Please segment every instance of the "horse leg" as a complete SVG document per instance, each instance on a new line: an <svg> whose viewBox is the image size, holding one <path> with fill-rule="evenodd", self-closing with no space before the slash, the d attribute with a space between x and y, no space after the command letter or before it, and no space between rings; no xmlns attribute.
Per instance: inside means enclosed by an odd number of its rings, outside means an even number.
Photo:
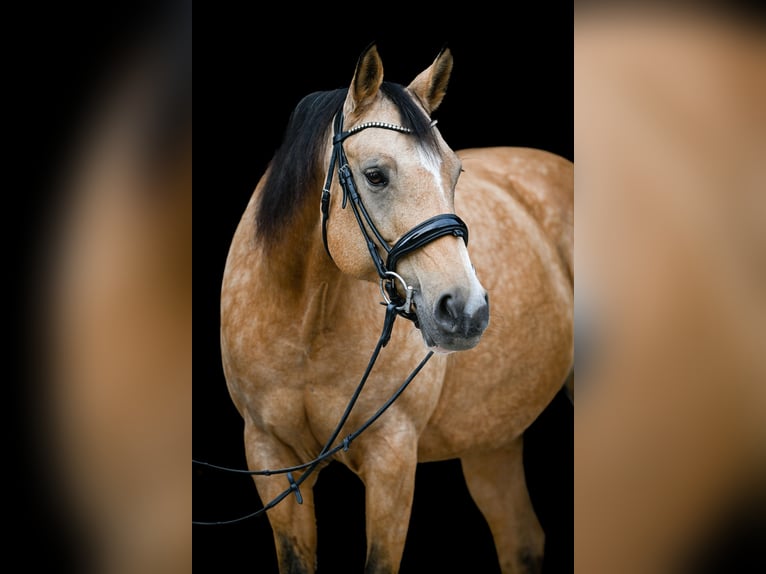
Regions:
<svg viewBox="0 0 766 574"><path fill-rule="evenodd" d="M544 533L533 508L527 489L522 457L523 439L519 438L507 448L495 451L469 454L461 458L463 472L470 494L486 519L493 537L502 574L533 574L541 572L544 547Z"/></svg>
<svg viewBox="0 0 766 574"><path fill-rule="evenodd" d="M313 574L316 569L317 536L313 489L317 476L316 472L300 485L300 493L304 501L300 505L292 494L266 512L273 532L280 574ZM273 436L263 432L252 425L246 425L245 434L245 443L248 466L252 470L285 468L299 464L304 461L299 460L292 449ZM266 505L288 488L290 484L283 473L269 476L253 476L262 503ZM296 481L302 473L298 471L292 474Z"/></svg>
<svg viewBox="0 0 766 574"><path fill-rule="evenodd" d="M365 485L367 552L365 574L396 574L399 570L408 530L414 493L417 458L417 449L416 438L403 433L385 431L376 436L372 434L365 438L365 451L357 472Z"/></svg>

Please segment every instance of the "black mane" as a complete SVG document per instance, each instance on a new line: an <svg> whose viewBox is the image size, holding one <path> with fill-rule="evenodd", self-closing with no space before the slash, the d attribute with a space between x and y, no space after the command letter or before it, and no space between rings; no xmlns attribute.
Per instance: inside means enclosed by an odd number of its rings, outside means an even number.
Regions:
<svg viewBox="0 0 766 574"><path fill-rule="evenodd" d="M277 241L281 231L309 197L315 196L318 215L319 211L319 196L324 180L322 151L335 114L341 110L348 90L344 88L330 91L315 92L303 98L291 114L281 145L270 162L268 177L264 184L256 212L256 238L270 245ZM437 149L434 133L430 121L401 84L382 82L381 91L400 111L401 125L411 129L415 138L433 151Z"/></svg>

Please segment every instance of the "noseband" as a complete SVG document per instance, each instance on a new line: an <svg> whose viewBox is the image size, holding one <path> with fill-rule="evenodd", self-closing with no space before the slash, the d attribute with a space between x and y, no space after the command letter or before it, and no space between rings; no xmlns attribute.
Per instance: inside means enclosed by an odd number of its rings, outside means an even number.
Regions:
<svg viewBox="0 0 766 574"><path fill-rule="evenodd" d="M399 260L410 253L443 236L450 235L461 237L467 245L468 239L468 227L456 214L440 214L423 221L406 233L391 247L381 235L363 204L355 184L342 144L345 139L367 128L381 128L408 134L412 134L412 129L383 122L369 122L358 125L348 131L343 131L343 115L339 112L335 117L332 156L321 199L323 243L328 254L332 260L327 242L326 227L329 216L330 189L334 171L337 164L338 177L343 193L342 206L344 210L350 197L352 209L380 278L381 292L388 303L395 303L398 314L412 321L417 326L417 317L410 309L413 290L395 270ZM372 231L374 237L386 252L387 257L385 263L368 229ZM404 290L405 296L400 295L396 285L397 280Z"/></svg>

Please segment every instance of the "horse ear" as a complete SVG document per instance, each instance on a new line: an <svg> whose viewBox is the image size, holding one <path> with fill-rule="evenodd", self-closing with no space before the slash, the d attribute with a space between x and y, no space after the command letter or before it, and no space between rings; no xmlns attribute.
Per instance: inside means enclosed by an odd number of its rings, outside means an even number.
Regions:
<svg viewBox="0 0 766 574"><path fill-rule="evenodd" d="M418 75L410 84L408 88L418 99L424 107L429 115L438 108L444 98L451 73L453 65L453 58L449 49L445 47L438 55L432 64Z"/></svg>
<svg viewBox="0 0 766 574"><path fill-rule="evenodd" d="M354 111L364 107L373 101L383 81L383 65L375 44L373 42L359 57L344 108L345 115L351 115Z"/></svg>

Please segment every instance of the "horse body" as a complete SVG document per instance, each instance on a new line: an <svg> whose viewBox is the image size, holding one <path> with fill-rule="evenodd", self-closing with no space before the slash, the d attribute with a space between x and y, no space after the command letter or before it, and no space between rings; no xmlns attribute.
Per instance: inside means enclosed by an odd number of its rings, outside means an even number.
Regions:
<svg viewBox="0 0 766 574"><path fill-rule="evenodd" d="M404 381L429 349L437 351L403 395L348 448L334 456L357 474L366 486L367 572L397 572L405 541L413 496L416 465L421 461L461 458L468 488L489 523L503 573L536 571L543 552L543 535L527 494L521 457L523 432L560 389L573 361L572 163L555 155L524 148L469 149L454 154L436 133L437 163L405 133L375 129L349 138L346 145L358 187L370 190L364 199L384 238L394 240L430 215L455 210L470 228L470 256L462 238L444 235L402 258L396 271L415 287L412 305L421 329L398 321L340 435L344 437L364 423ZM275 469L296 465L315 458L335 428L378 342L384 317L380 291L359 228L341 204L339 187L334 182L325 249L319 215L319 190L324 174L331 170L329 134L321 151L321 168L306 185L317 187L312 200L297 205L279 239L268 245L259 244L258 214L273 164L258 185L234 235L224 275L221 300L221 341L223 365L231 398L245 421L245 448L250 469ZM313 512L313 474L302 484L303 506L289 498L269 510L281 573L315 571L316 524ZM383 68L373 46L362 55L343 107L350 125L367 120L401 123L398 110L379 91ZM445 52L407 88L427 114L440 103L451 68L450 52ZM266 503L285 489L284 478L255 476L260 497ZM378 191L381 170L386 175L385 196ZM491 301L491 320L487 326L485 290ZM403 160L386 150L404 149Z"/></svg>
<svg viewBox="0 0 766 574"><path fill-rule="evenodd" d="M484 148L458 151L465 172L460 178L456 192L456 210L471 228L471 257L492 299L492 320L477 349L450 355L438 405L420 439L420 454L422 461L458 457L473 451L501 447L519 436L546 406L558 390L572 363L572 355L561 350L573 347L572 335L571 226L572 205L571 201L572 165L567 160L543 151L523 148ZM565 190L570 189L567 207Z"/></svg>

